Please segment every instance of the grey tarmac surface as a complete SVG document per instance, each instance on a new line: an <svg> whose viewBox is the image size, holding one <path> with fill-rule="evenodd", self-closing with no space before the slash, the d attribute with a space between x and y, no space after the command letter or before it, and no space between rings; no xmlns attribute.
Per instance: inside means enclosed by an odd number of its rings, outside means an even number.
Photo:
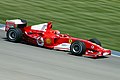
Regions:
<svg viewBox="0 0 120 80"><path fill-rule="evenodd" d="M116 57L110 56L106 58L94 59L83 57L81 57L70 55L66 52L51 50L38 47L30 45L19 43L14 43L6 41L4 31L0 30L0 80L120 80L120 58L118 57Z"/></svg>

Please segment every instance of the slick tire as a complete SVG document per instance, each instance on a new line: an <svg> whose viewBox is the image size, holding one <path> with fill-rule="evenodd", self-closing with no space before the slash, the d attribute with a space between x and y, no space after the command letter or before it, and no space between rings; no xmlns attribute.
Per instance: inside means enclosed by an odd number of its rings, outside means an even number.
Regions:
<svg viewBox="0 0 120 80"><path fill-rule="evenodd" d="M94 38L92 39L91 39L88 41L98 44L96 45L102 46L101 43L98 39Z"/></svg>
<svg viewBox="0 0 120 80"><path fill-rule="evenodd" d="M81 55L85 54L86 48L85 44L83 42L79 41L76 41L72 43L70 47L70 54L78 56L83 56Z"/></svg>
<svg viewBox="0 0 120 80"><path fill-rule="evenodd" d="M11 42L20 42L22 39L22 33L21 29L17 28L12 28L8 30L6 34L7 40Z"/></svg>

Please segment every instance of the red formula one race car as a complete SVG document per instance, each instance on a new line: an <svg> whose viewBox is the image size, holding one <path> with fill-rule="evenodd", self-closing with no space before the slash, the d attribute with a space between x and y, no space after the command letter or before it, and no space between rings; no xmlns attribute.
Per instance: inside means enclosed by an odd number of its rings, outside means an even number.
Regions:
<svg viewBox="0 0 120 80"><path fill-rule="evenodd" d="M107 49L104 49L101 45L100 41L94 38L89 40L84 40L79 38L75 38L67 34L60 34L60 31L58 30L52 30L52 23L50 22L36 25L32 26L27 26L27 22L26 20L16 19L14 20L6 20L6 24L5 31L7 32L6 35L8 40L12 42L18 42L22 41L32 44L37 45L42 47L42 46L47 48L59 50L70 51L70 54L76 55L80 55L80 56L84 55L90 57L96 58L100 56L104 56L112 54L111 53L111 51Z"/></svg>

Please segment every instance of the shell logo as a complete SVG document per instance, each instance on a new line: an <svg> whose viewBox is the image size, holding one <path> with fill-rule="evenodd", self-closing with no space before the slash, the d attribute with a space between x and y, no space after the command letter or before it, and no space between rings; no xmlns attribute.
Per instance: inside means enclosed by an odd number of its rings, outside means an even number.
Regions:
<svg viewBox="0 0 120 80"><path fill-rule="evenodd" d="M72 39L69 39L69 43L72 43Z"/></svg>
<svg viewBox="0 0 120 80"><path fill-rule="evenodd" d="M92 45L91 48L94 49L94 45Z"/></svg>
<svg viewBox="0 0 120 80"><path fill-rule="evenodd" d="M46 38L46 41L45 39L46 44L51 44L51 42L52 42L50 38Z"/></svg>

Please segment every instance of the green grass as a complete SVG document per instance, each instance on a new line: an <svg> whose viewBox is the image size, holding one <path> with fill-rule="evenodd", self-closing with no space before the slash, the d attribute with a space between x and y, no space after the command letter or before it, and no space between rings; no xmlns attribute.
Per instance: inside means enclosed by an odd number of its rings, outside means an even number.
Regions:
<svg viewBox="0 0 120 80"><path fill-rule="evenodd" d="M25 19L28 21L29 25L32 25L45 22L52 21L53 21L53 25L54 29L58 29L63 33L68 33L73 36L85 39L89 39L95 37L99 39L102 42L103 46L103 47L111 49L120 51L119 46L120 48L120 0L0 0L0 23L5 23L6 18L7 19L11 19L20 18Z"/></svg>

